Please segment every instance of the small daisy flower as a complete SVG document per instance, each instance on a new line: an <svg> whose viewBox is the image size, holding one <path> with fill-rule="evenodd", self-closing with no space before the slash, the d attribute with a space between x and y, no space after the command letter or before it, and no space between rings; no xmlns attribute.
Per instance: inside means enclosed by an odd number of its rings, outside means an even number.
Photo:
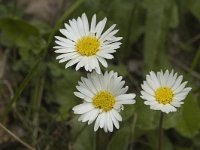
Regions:
<svg viewBox="0 0 200 150"><path fill-rule="evenodd" d="M79 120L80 121L84 122L88 122L88 124L90 124L95 121L94 130L95 131L97 131L99 127L104 129L105 132L112 132L114 127L115 126L118 130L119 128L119 122L123 120L119 112L123 109L123 105L126 104L134 104L135 102L134 97L135 99L135 94L126 94L127 90L128 90L128 86L124 87L125 81L122 80L122 77L112 71L109 72L105 72L104 74L98 74L95 72L91 73L87 75L87 78L81 78L81 82L77 82L80 84L76 87L78 91L78 92L73 93L79 98L83 99L83 103L78 105L74 107L73 108L74 113L80 115Z"/></svg>
<svg viewBox="0 0 200 150"><path fill-rule="evenodd" d="M109 66L108 65L106 61L106 59L112 59L113 57L113 53L120 47L121 43L117 42L123 38L119 37L115 37L115 34L119 31L114 29L116 25L115 24L113 25L104 32L103 31L107 21L107 18L105 18L96 24L96 15L93 15L91 23L91 25L89 25L88 19L85 13L83 13L81 17L79 17L76 19L69 20L69 24L65 23L65 28L60 30L64 37L56 36L55 35L56 41L54 42L58 45L54 47L55 51L55 52L61 54L55 59L59 59L59 63L67 62L65 66L65 68L67 68L75 64L76 64L76 68L74 69L78 70L82 67L84 67L86 71L89 71L96 70L97 73L100 73L100 69L99 62L105 67Z"/></svg>
<svg viewBox="0 0 200 150"><path fill-rule="evenodd" d="M152 71L146 77L146 79L141 86L143 90L141 92L141 98L145 100L143 104L150 105L150 109L156 110L160 110L165 113L174 112L177 110L176 107L180 107L184 102L183 101L186 97L191 89L191 87L185 87L187 83L187 81L186 81L182 83L183 77L182 75L178 77L176 72L175 75L173 71L172 70L170 74L168 70L166 70L164 74L162 71L156 73Z"/></svg>

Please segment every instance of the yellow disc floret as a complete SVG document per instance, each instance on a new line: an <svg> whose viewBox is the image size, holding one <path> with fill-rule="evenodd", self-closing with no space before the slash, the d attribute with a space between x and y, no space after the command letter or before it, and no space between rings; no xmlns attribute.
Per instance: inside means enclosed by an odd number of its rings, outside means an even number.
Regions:
<svg viewBox="0 0 200 150"><path fill-rule="evenodd" d="M90 56L94 55L98 52L100 44L99 40L95 37L91 36L85 36L81 38L77 41L76 46L76 48L77 52L83 56Z"/></svg>
<svg viewBox="0 0 200 150"><path fill-rule="evenodd" d="M112 109L115 103L115 99L113 95L110 93L106 91L100 91L102 92L98 92L94 97L92 102L95 108L97 108L101 109L106 112Z"/></svg>
<svg viewBox="0 0 200 150"><path fill-rule="evenodd" d="M160 87L162 88L158 88L155 92L155 97L158 102L165 105L166 104L170 103L171 102L173 97L173 93L171 89L167 87Z"/></svg>

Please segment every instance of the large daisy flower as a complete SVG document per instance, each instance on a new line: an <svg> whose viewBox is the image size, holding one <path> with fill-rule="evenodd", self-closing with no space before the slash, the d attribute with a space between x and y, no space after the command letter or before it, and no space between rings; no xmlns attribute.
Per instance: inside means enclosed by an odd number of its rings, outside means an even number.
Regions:
<svg viewBox="0 0 200 150"><path fill-rule="evenodd" d="M122 118L120 114L119 115L120 110L123 110L123 104L134 104L135 102L134 97L135 99L135 94L126 94L127 90L128 90L128 86L124 87L125 81L123 81L121 76L118 76L118 74L112 71L110 72L106 72L103 74L98 74L95 72L91 73L87 75L87 78L81 78L81 82L77 82L80 84L76 87L78 91L78 92L73 93L79 98L83 99L83 103L78 105L74 107L73 108L74 113L80 115L79 120L80 121L84 122L88 122L88 124L90 124L95 121L94 130L95 131L97 131L99 127L104 129L105 132L112 132L114 127L115 126L118 130L119 128L119 121L122 121Z"/></svg>
<svg viewBox="0 0 200 150"><path fill-rule="evenodd" d="M156 110L160 110L165 113L174 112L177 110L176 107L180 107L184 102L182 101L184 100L191 89L190 87L185 87L187 83L187 81L186 81L182 83L183 77L182 75L178 76L176 72L175 75L173 71L171 71L171 74L167 69L164 74L163 71L161 71L156 73L152 71L146 77L146 79L141 86L143 90L141 92L141 98L145 100L143 104L150 105L150 109Z"/></svg>
<svg viewBox="0 0 200 150"><path fill-rule="evenodd" d="M64 36L65 37L55 36L56 40L55 43L58 45L54 47L56 49L55 52L61 54L55 59L59 59L59 63L66 62L65 68L67 68L75 64L76 64L76 68L74 69L78 70L82 67L84 67L86 71L89 71L96 70L97 73L100 73L100 69L99 62L105 67L109 66L108 65L106 61L106 59L112 59L113 57L113 53L120 47L121 43L117 42L123 38L119 37L115 37L115 34L119 31L114 29L116 25L115 24L113 25L108 29L104 32L103 31L107 21L107 18L105 18L96 24L96 15L93 15L90 27L89 24L87 17L85 13L83 13L81 17L79 17L76 19L69 20L69 23L64 24L65 28L64 29L60 29L60 31Z"/></svg>

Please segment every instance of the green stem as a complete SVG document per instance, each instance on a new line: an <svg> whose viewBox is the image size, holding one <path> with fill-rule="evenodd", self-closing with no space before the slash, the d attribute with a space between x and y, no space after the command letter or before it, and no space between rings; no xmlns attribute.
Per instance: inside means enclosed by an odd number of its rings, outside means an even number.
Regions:
<svg viewBox="0 0 200 150"><path fill-rule="evenodd" d="M163 122L164 114L162 111L160 114L159 128L159 132L158 145L158 150L162 150L163 134Z"/></svg>
<svg viewBox="0 0 200 150"><path fill-rule="evenodd" d="M95 150L99 150L100 136L100 131L98 130L96 131L96 135L95 144L96 142L95 147L96 147Z"/></svg>
<svg viewBox="0 0 200 150"><path fill-rule="evenodd" d="M136 112L133 116L133 120L131 128L130 142L131 143L130 146L130 150L133 150L134 148L134 143L133 139L134 141L134 136L135 130L137 119L137 114Z"/></svg>
<svg viewBox="0 0 200 150"><path fill-rule="evenodd" d="M123 55L128 52L128 50L130 47L130 38L132 30L133 22L133 17L136 10L135 7L136 9L137 2L136 0L133 4L130 14L129 20L128 23L127 32L125 44L124 49L126 52L123 53L122 56L123 54L122 58L124 59L125 56Z"/></svg>

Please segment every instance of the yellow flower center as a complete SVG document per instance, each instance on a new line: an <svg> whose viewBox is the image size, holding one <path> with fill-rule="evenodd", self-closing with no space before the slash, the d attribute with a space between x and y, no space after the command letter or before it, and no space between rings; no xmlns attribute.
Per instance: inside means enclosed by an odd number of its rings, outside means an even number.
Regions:
<svg viewBox="0 0 200 150"><path fill-rule="evenodd" d="M173 93L171 89L167 87L160 87L162 88L158 88L155 92L155 97L158 102L165 105L166 104L170 103L171 102L173 97Z"/></svg>
<svg viewBox="0 0 200 150"><path fill-rule="evenodd" d="M113 95L110 93L106 91L102 91L98 93L97 92L96 97L95 95L92 102L95 108L97 108L101 109L106 112L112 109L115 103L115 99Z"/></svg>
<svg viewBox="0 0 200 150"><path fill-rule="evenodd" d="M94 55L98 52L100 44L100 42L96 37L90 36L85 36L81 38L77 41L76 46L76 48L77 52L83 56L90 56Z"/></svg>

